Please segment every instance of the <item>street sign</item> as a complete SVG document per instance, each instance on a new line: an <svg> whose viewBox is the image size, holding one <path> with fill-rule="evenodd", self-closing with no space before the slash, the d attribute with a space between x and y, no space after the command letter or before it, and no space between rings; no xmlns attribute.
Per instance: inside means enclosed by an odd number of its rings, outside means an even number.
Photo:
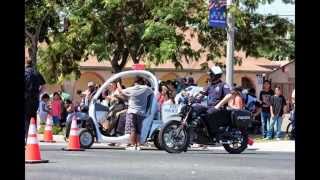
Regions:
<svg viewBox="0 0 320 180"><path fill-rule="evenodd" d="M226 0L209 0L209 26L213 27L214 28L223 28L227 27L226 19L227 15L226 9L227 5L227 4Z"/></svg>

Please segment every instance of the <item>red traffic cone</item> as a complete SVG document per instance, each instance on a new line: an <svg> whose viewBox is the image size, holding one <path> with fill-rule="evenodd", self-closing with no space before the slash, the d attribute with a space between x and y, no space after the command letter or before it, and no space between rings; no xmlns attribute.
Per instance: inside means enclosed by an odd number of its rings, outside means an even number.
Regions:
<svg viewBox="0 0 320 180"><path fill-rule="evenodd" d="M29 127L27 142L27 145L25 153L25 163L47 163L50 161L48 160L41 160L40 149L38 142L37 135L36 127L36 123L34 118L32 118L31 121L31 123Z"/></svg>
<svg viewBox="0 0 320 180"><path fill-rule="evenodd" d="M80 143L79 132L79 128L77 126L77 120L75 115L72 120L70 132L69 137L69 141L68 146L67 148L63 148L63 150L70 151L84 151L84 149L80 148Z"/></svg>
<svg viewBox="0 0 320 180"><path fill-rule="evenodd" d="M52 131L53 121L51 116L49 115L48 115L46 123L46 126L44 132L43 140L40 142L45 142L54 143L57 142L53 140L53 135Z"/></svg>

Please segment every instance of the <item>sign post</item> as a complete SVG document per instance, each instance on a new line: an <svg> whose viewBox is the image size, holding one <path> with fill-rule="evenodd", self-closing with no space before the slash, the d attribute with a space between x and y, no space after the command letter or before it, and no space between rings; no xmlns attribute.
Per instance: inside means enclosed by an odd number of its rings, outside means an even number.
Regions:
<svg viewBox="0 0 320 180"><path fill-rule="evenodd" d="M226 0L210 0L209 3L209 26L213 28L225 28L227 27L226 18L227 17L226 12Z"/></svg>
<svg viewBox="0 0 320 180"><path fill-rule="evenodd" d="M230 14L232 13L227 13L227 7L230 7L231 4L232 6L233 0L210 0L209 3L209 25L213 28L227 28L227 47L226 68L226 82L231 86L233 86L233 77L234 71L233 67L234 49L234 17Z"/></svg>
<svg viewBox="0 0 320 180"><path fill-rule="evenodd" d="M226 83L230 85L231 87L233 84L234 66L234 18L231 13L228 13L227 24L228 24L227 33L227 49L226 68ZM234 0L227 0L227 5L229 8L231 4L232 6L233 1Z"/></svg>

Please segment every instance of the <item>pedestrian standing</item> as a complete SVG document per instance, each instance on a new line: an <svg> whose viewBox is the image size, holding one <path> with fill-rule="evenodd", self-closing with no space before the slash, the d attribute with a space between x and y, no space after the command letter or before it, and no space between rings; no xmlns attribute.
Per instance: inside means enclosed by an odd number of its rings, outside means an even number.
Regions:
<svg viewBox="0 0 320 180"><path fill-rule="evenodd" d="M173 105L171 104L175 104L175 102L174 98L172 94L174 94L170 91L167 91L164 97L164 100L163 105L168 104Z"/></svg>
<svg viewBox="0 0 320 180"><path fill-rule="evenodd" d="M173 81L168 81L167 85L168 89L170 92L171 96L175 97L177 93L177 88L176 90L177 87L175 82Z"/></svg>
<svg viewBox="0 0 320 180"><path fill-rule="evenodd" d="M118 82L118 89L120 93L121 94L127 97L128 97L128 108L126 116L125 133L126 134L130 134L130 139L133 146L126 148L129 150L140 150L140 136L144 119L145 119L147 107L147 103L149 95L153 94L153 92L151 88L145 85L145 80L141 77L137 77L135 81L135 85L126 89L123 90L120 84Z"/></svg>
<svg viewBox="0 0 320 180"><path fill-rule="evenodd" d="M51 103L52 108L52 112L51 112L54 125L59 125L61 120L62 108L62 101L60 96L58 92L54 92L53 97L53 99Z"/></svg>
<svg viewBox="0 0 320 180"><path fill-rule="evenodd" d="M162 85L159 90L160 90L157 98L158 103L160 108L161 108L162 104L163 104L165 99L164 98L166 94L169 90L167 86L166 85Z"/></svg>
<svg viewBox="0 0 320 180"><path fill-rule="evenodd" d="M281 89L280 87L276 87L275 91L275 95L271 97L270 102L270 110L271 114L270 129L268 130L268 134L267 138L269 139L273 139L272 138L275 133L276 140L280 140L281 134L282 116L284 113L286 106L286 100L284 96L282 94Z"/></svg>
<svg viewBox="0 0 320 180"><path fill-rule="evenodd" d="M270 110L270 97L274 95L274 91L271 89L271 85L270 81L266 80L265 80L263 84L263 89L260 93L259 98L261 102L261 130L263 137L263 138L267 139L267 132L269 131L270 127L270 115L271 117Z"/></svg>
<svg viewBox="0 0 320 180"><path fill-rule="evenodd" d="M42 75L37 71L35 69L33 66L32 61L30 58L26 58L25 61L25 91L24 95L25 95L24 99L25 113L25 120L24 118L25 124L25 137L26 139L28 135L28 131L31 118L35 118L35 120L37 116L37 112L39 105L40 93L43 86L44 84L45 86L45 81Z"/></svg>
<svg viewBox="0 0 320 180"><path fill-rule="evenodd" d="M39 106L39 110L38 110L39 112L40 124L45 124L47 119L48 115L50 112L51 111L49 107L50 96L46 93L44 93L41 97L40 105Z"/></svg>

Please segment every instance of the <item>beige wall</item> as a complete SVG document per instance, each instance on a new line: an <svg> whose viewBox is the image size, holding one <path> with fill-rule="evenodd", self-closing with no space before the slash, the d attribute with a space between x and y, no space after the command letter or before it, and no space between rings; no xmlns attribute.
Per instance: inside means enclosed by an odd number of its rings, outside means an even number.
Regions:
<svg viewBox="0 0 320 180"><path fill-rule="evenodd" d="M256 88L257 87L256 76L257 74L254 72L236 72L234 76L234 82L235 84L236 82L237 86L243 86L242 82L242 78L244 78L244 77L250 80L253 86L253 88Z"/></svg>
<svg viewBox="0 0 320 180"><path fill-rule="evenodd" d="M281 69L275 71L269 74L269 79L272 79L272 86L273 90L276 86L280 86L282 90L282 93L289 102L290 102L293 89L295 89L295 62L288 64L285 68L285 72Z"/></svg>
<svg viewBox="0 0 320 180"><path fill-rule="evenodd" d="M286 72L283 72L282 69L280 69L269 74L269 78L273 79L272 80L272 82L279 83L286 83L290 82L294 83L295 79L295 64L294 62L290 64L289 64L284 68L286 68Z"/></svg>

